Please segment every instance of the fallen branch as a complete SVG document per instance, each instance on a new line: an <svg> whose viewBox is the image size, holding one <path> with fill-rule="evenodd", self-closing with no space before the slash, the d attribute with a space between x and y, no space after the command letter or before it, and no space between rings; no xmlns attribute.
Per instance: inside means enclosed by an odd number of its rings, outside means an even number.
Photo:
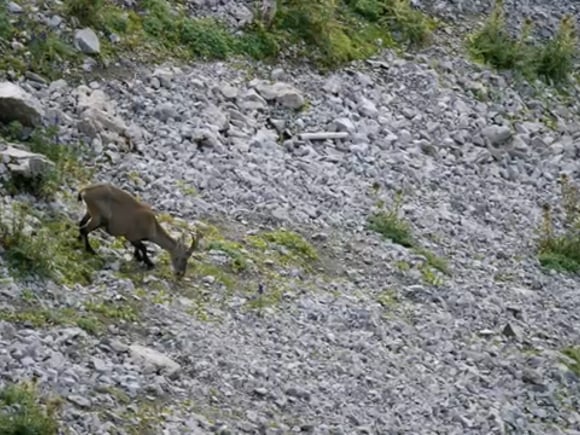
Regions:
<svg viewBox="0 0 580 435"><path fill-rule="evenodd" d="M301 133L299 136L301 140L317 140L338 139L343 139L348 137L348 132L313 132L311 133Z"/></svg>

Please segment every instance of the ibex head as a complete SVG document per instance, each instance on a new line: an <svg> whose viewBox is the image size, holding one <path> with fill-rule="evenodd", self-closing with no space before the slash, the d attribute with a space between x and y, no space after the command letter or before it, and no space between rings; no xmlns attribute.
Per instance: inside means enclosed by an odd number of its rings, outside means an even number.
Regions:
<svg viewBox="0 0 580 435"><path fill-rule="evenodd" d="M192 240L191 245L187 246L185 242L185 238L183 235L175 246L175 249L170 252L171 261L175 277L179 280L185 275L189 259L193 253L199 246L199 242L203 236L202 232L197 231L193 234L191 234Z"/></svg>

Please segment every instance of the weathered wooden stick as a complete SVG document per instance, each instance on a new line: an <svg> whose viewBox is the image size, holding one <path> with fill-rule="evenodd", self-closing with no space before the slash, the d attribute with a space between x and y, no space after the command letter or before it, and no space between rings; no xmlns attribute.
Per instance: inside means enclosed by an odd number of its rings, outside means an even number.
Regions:
<svg viewBox="0 0 580 435"><path fill-rule="evenodd" d="M302 133L299 135L300 139L305 140L316 140L339 139L343 139L348 137L348 132L314 132L310 133Z"/></svg>

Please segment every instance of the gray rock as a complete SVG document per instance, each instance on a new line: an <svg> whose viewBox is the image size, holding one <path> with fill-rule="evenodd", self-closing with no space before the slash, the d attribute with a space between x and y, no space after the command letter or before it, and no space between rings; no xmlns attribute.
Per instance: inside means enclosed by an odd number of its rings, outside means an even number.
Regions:
<svg viewBox="0 0 580 435"><path fill-rule="evenodd" d="M138 362L152 365L161 372L169 376L173 376L181 370L181 366L173 360L154 349L135 344L130 346L129 347L129 354Z"/></svg>
<svg viewBox="0 0 580 435"><path fill-rule="evenodd" d="M352 133L356 130L354 123L348 118L339 118L334 121L334 129L337 131L344 131Z"/></svg>
<svg viewBox="0 0 580 435"><path fill-rule="evenodd" d="M362 115L367 117L372 118L376 117L378 114L378 110L375 104L370 100L362 96L359 100L358 110Z"/></svg>
<svg viewBox="0 0 580 435"><path fill-rule="evenodd" d="M10 82L0 82L0 121L4 123L9 123L15 121L19 122L25 126L37 127L41 125L44 115L44 111L39 101L26 91L19 86Z"/></svg>
<svg viewBox="0 0 580 435"><path fill-rule="evenodd" d="M508 142L512 138L513 134L512 130L509 127L505 126L492 125L483 128L481 132L484 138L493 146L500 146Z"/></svg>
<svg viewBox="0 0 580 435"><path fill-rule="evenodd" d="M271 85L264 82L260 82L257 87L257 90L264 99L268 101L275 100L283 107L291 109L299 109L305 104L304 98L300 92L290 84L283 82L277 82Z"/></svg>
<svg viewBox="0 0 580 435"><path fill-rule="evenodd" d="M90 408L91 404L91 400L87 398L79 395L71 395L67 397L69 401L82 408Z"/></svg>
<svg viewBox="0 0 580 435"><path fill-rule="evenodd" d="M8 144L8 148L0 152L0 155L4 163L12 173L28 178L42 177L47 175L55 166L55 164L42 154L32 153Z"/></svg>
<svg viewBox="0 0 580 435"><path fill-rule="evenodd" d="M82 28L84 29L77 30L75 34L74 41L76 48L86 54L96 54L100 53L100 43L98 38L95 32L90 28Z"/></svg>
<svg viewBox="0 0 580 435"><path fill-rule="evenodd" d="M9 12L15 14L19 14L23 12L23 7L18 4L12 1L11 1L7 3L7 8Z"/></svg>

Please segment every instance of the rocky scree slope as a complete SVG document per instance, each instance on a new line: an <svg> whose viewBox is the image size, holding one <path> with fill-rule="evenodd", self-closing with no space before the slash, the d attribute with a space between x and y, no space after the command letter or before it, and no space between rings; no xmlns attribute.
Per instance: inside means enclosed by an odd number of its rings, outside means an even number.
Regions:
<svg viewBox="0 0 580 435"><path fill-rule="evenodd" d="M131 268L130 251L100 236L99 252L106 259L89 284L62 285L48 281L3 281L1 304L6 313L31 298L53 314L64 309L105 317L106 330L94 334L85 321L72 326L60 318L33 328L30 319L7 317L0 324L0 375L3 382L37 377L42 388L65 397L58 419L72 433L287 433L294 430L315 433L573 433L580 431L578 376L561 362L560 348L579 342L580 306L576 277L541 271L534 253L534 229L539 225L541 204L558 199L557 176L563 171L575 175L579 129L577 103L511 86L505 79L435 48L400 59L390 54L323 77L308 71L252 69L254 77L225 63L141 69L133 80L92 82L78 87L59 80L48 85L23 80L18 84L37 99L47 122L58 125L61 143L87 142L95 153L96 180L111 181L128 188L161 211L185 220L167 218L165 224L178 233L191 224L212 223L209 239L223 246L202 252L192 262L189 278L183 286L171 285L163 255L157 249L158 270L148 275ZM448 260L451 276L425 272L426 258L366 230L367 218L381 200L390 205L397 190L404 191L402 212L422 244ZM283 225L306 235L322 259L315 269L308 268L308 248L289 258L267 243L268 238L251 239L265 229ZM82 211L74 199L63 193L49 204L25 196L3 198L5 211L14 200L30 202L37 210L65 209L73 224ZM232 271L227 242L250 240L240 252L252 264L243 272ZM319 131L347 132L346 139L305 141L299 134Z"/></svg>

